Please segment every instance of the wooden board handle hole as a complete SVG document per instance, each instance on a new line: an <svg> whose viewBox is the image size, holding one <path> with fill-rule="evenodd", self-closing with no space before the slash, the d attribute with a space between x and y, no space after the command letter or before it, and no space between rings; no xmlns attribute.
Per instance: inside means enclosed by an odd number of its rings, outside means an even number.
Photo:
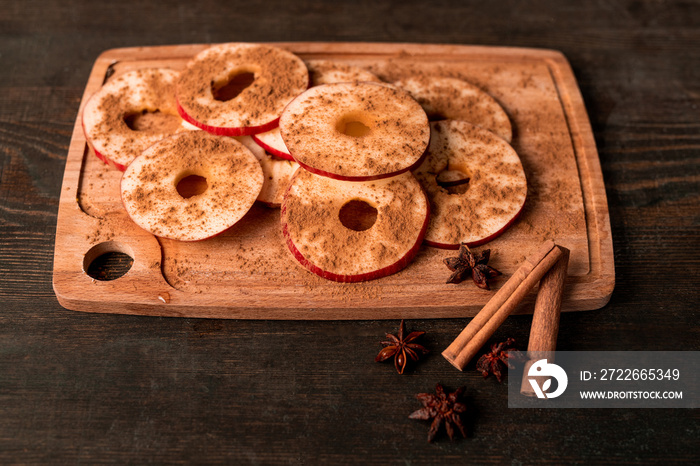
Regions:
<svg viewBox="0 0 700 466"><path fill-rule="evenodd" d="M90 277L96 280L103 281L108 281L117 279L125 275L132 267L134 260L134 254L129 246L113 241L108 241L93 246L85 255L83 261L83 271Z"/></svg>

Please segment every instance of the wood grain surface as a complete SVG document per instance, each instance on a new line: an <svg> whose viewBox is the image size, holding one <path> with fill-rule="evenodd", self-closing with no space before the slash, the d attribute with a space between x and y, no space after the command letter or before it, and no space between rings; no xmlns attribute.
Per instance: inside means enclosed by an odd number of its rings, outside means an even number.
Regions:
<svg viewBox="0 0 700 466"><path fill-rule="evenodd" d="M150 463L303 464L472 464L697 464L700 417L697 410L607 409L517 410L507 408L507 386L482 377L471 367L460 373L439 355L469 319L409 319L406 329L427 331L423 341L432 353L399 377L392 365L373 362L385 332L397 332L399 320L289 321L168 318L73 312L60 307L52 288L53 252L63 172L76 117L91 68L101 51L113 48L236 41L267 42L379 42L531 47L559 50L569 60L590 117L608 198L617 286L609 303L600 310L561 314L558 344L560 350L698 350L698 266L700 262L700 157L700 5L696 1L494 2L407 1L369 2L225 2L206 0L195 2L0 1L0 362L0 464ZM442 434L432 445L426 442L428 425L407 418L420 404L413 395L432 390L439 381L451 390L466 386L469 437L451 442ZM521 350L527 345L531 315L509 316L492 341L515 337Z"/></svg>

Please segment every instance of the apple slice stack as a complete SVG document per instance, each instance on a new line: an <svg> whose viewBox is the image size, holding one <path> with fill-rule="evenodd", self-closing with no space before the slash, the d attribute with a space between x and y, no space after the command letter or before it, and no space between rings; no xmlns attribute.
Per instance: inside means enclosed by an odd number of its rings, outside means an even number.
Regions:
<svg viewBox="0 0 700 466"><path fill-rule="evenodd" d="M326 60L303 61L289 51L267 45L236 43L213 46L196 55L181 73L163 69L137 70L112 79L86 103L82 122L88 142L99 158L125 172L120 183L123 205L136 224L158 236L191 242L218 235L241 219L256 200L271 207L281 206L281 228L288 249L303 267L324 278L345 283L370 280L398 272L409 264L423 243L440 248L457 248L462 242L472 246L490 241L515 221L525 202L528 187L519 157L510 145L513 130L505 110L489 95L465 81L449 77L412 76L388 85L368 71Z"/></svg>
<svg viewBox="0 0 700 466"><path fill-rule="evenodd" d="M261 133L253 134L251 137L258 147L248 146L259 159L265 176L265 181L258 200L270 207L280 207L283 195L290 183L292 176L299 166L294 160L282 138L279 125L271 130ZM310 60L305 62L308 69L310 88L322 84L365 81L370 82L382 82L377 76L366 70L353 66L340 64L326 60ZM240 141L248 145L244 139Z"/></svg>
<svg viewBox="0 0 700 466"><path fill-rule="evenodd" d="M250 137L256 144L250 145L246 136L241 137L241 141L258 157L263 169L265 180L258 200L270 207L280 207L283 195L290 183L292 176L299 166L293 159L282 138L279 127L277 126L271 130L262 133L254 134ZM306 62L309 75L310 87L328 83L365 81L372 82L382 82L379 78L371 72L354 66L344 65L325 60L310 60Z"/></svg>
<svg viewBox="0 0 700 466"><path fill-rule="evenodd" d="M370 72L361 68L353 66L340 64L329 60L309 60L305 62L309 73L309 88L323 84L328 84L346 82L382 82L377 76ZM284 159L293 160L291 155L284 142L280 133L279 126L278 126L269 131L252 135L253 139L271 155Z"/></svg>
<svg viewBox="0 0 700 466"><path fill-rule="evenodd" d="M303 168L297 171L284 197L281 214L282 230L290 251L303 266L321 277L342 282L353 282L379 278L399 271L409 263L418 251L428 224L430 205L420 185L409 170L420 162L428 143L430 135L427 115L410 95L392 86L369 82L346 82L319 85L311 88L294 99L285 109L280 118L280 130L282 138L291 155Z"/></svg>
<svg viewBox="0 0 700 466"><path fill-rule="evenodd" d="M420 75L398 81L393 84L409 92L435 121L431 125L431 141L424 161L414 172L430 199L431 218L424 242L430 246L448 249L458 249L462 243L473 246L484 244L501 234L516 220L524 205L527 192L527 182L519 156L509 144L512 138L512 127L506 112L495 99L477 87L460 79Z"/></svg>
<svg viewBox="0 0 700 466"><path fill-rule="evenodd" d="M253 44L222 44L207 49L193 58L182 73L166 69L140 70L129 72L110 81L91 98L84 111L83 124L87 138L99 158L125 172L121 181L122 203L134 222L155 235L185 241L196 241L217 235L241 219L256 200L275 206L280 204L283 192L296 166L294 162L272 160L246 135L264 131L276 125L281 111L288 102L307 87L309 78L306 65L292 53L276 47ZM239 136L243 141L223 136ZM206 131L187 131L200 128Z"/></svg>

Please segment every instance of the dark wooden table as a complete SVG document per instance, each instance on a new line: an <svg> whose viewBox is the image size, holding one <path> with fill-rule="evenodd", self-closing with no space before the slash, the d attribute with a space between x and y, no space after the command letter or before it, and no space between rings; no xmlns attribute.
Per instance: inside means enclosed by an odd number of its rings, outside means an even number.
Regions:
<svg viewBox="0 0 700 466"><path fill-rule="evenodd" d="M390 366L372 362L384 333L397 329L394 321L306 322L203 320L78 313L62 309L52 292L51 277L58 198L68 145L86 79L99 52L116 47L236 41L380 41L524 46L558 49L568 57L577 76L595 134L607 189L615 253L617 284L610 304L599 310L562 316L559 350L699 350L700 216L700 3L691 1L497 2L396 1L392 2L220 2L66 1L20 2L0 1L0 425L0 463L154 463L189 462L220 463L440 463L695 463L700 462L698 410L609 409L519 410L507 408L507 386L469 370L459 373L439 355L466 322L460 319L411 321L409 327L428 331L426 343L433 353L408 374L399 377ZM469 438L450 442L443 434L433 445L426 442L427 426L406 416L420 406L413 394L432 390L437 381L452 389L465 385L469 409ZM527 341L531 316L513 316L493 337Z"/></svg>

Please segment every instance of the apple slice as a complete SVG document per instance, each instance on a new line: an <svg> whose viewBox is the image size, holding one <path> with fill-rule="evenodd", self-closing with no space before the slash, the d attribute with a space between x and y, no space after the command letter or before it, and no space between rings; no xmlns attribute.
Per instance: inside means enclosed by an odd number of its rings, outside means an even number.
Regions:
<svg viewBox="0 0 700 466"><path fill-rule="evenodd" d="M267 155L260 162L264 176L264 182L260 193L257 200L272 208L280 207L283 201L284 195L295 173L299 167L298 163L289 160L279 159Z"/></svg>
<svg viewBox="0 0 700 466"><path fill-rule="evenodd" d="M311 86L341 82L356 82L360 81L371 82L382 82L377 76L370 72L361 68L336 62L329 60L307 60L306 63L309 74ZM253 135L253 139L268 152L275 156L289 160L293 159L283 140L278 126L270 131Z"/></svg>
<svg viewBox="0 0 700 466"><path fill-rule="evenodd" d="M299 167L298 163L288 160L275 158L266 153L265 150L256 143L251 136L240 136L234 138L246 146L258 160L262 168L264 177L263 186L256 200L270 207L275 208L281 205L284 194L288 187L295 172Z"/></svg>
<svg viewBox="0 0 700 466"><path fill-rule="evenodd" d="M122 176L121 195L126 211L137 225L157 236L184 241L197 241L212 237L226 230L240 220L255 202L263 183L263 175L261 167L254 155L241 143L231 138L215 136L202 131L189 131L163 139L147 149L131 163Z"/></svg>
<svg viewBox="0 0 700 466"><path fill-rule="evenodd" d="M374 73L359 67L345 64L330 60L313 59L315 60L305 60L309 73L311 86L343 82L383 82Z"/></svg>
<svg viewBox="0 0 700 466"><path fill-rule="evenodd" d="M342 282L354 282L375 279L394 273L406 267L418 252L428 224L429 204L421 186L410 172L384 179L364 182L349 182L316 175L300 168L294 176L283 201L281 215L282 230L288 247L300 264L312 272L326 279Z"/></svg>
<svg viewBox="0 0 700 466"><path fill-rule="evenodd" d="M253 140L261 147L270 154L283 159L290 160L294 160L287 148L282 138L279 127L278 126L267 132L257 134L252 136Z"/></svg>
<svg viewBox="0 0 700 466"><path fill-rule="evenodd" d="M431 121L445 119L464 120L493 132L510 143L512 138L512 127L508 116L502 106L491 96L479 88L463 80L449 77L415 76L393 83L398 87L408 91L423 107Z"/></svg>
<svg viewBox="0 0 700 466"><path fill-rule="evenodd" d="M456 249L464 242L470 247L486 243L503 232L514 222L524 205L527 193L527 182L519 156L507 142L489 131L464 121L444 120L431 123L432 131L431 141L424 161L414 174L425 190L430 200L431 208L430 224L425 239L426 244L439 248Z"/></svg>
<svg viewBox="0 0 700 466"><path fill-rule="evenodd" d="M149 68L127 72L108 81L90 98L84 108L82 116L82 125L88 143L99 158L109 165L124 171L131 161L145 149L157 141L185 129L184 122L178 115L174 92L178 72L168 69Z"/></svg>
<svg viewBox="0 0 700 466"><path fill-rule="evenodd" d="M251 151L251 152L256 158L259 161L263 159L267 156L265 150L256 143L251 136L246 135L244 136L236 136L231 138L236 140L242 144Z"/></svg>
<svg viewBox="0 0 700 466"><path fill-rule="evenodd" d="M210 133L231 136L248 135L267 131L277 126L280 113L289 102L308 87L309 80L306 66L300 58L288 51L269 45L242 43L226 43L208 48L196 55L182 72L177 82L176 91L179 114L188 122Z"/></svg>
<svg viewBox="0 0 700 466"><path fill-rule="evenodd" d="M427 116L418 103L407 93L390 85L375 83L361 82L325 84L313 87L294 99L285 109L280 118L280 131L285 144L296 161L307 170L320 175L342 180L361 181L391 177L417 166L428 144L430 133Z"/></svg>

